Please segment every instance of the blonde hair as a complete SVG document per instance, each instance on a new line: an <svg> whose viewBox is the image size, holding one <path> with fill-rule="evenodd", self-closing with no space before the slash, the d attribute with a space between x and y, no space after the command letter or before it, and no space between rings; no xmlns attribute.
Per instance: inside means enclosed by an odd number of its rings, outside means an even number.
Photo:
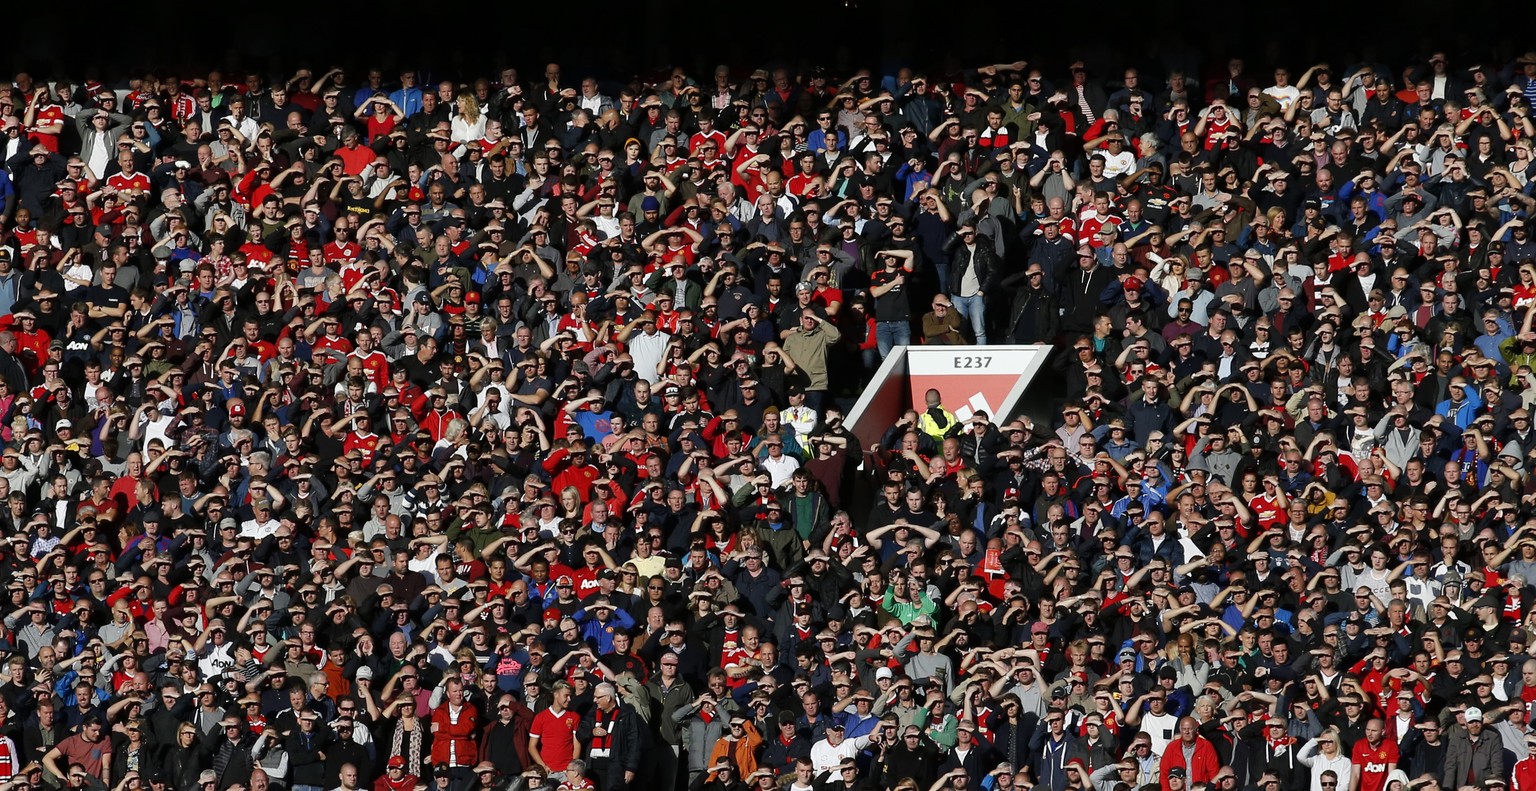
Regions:
<svg viewBox="0 0 1536 791"><path fill-rule="evenodd" d="M470 91L462 91L456 98L456 103L460 113L470 125L479 122L481 115L481 109L477 98Z"/></svg>

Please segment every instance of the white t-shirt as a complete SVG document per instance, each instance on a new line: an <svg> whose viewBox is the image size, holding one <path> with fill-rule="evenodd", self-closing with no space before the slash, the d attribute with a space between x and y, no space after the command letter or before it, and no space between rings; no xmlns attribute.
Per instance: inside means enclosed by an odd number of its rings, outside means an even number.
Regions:
<svg viewBox="0 0 1536 791"><path fill-rule="evenodd" d="M1111 178L1118 177L1130 172L1135 164L1135 155L1127 148L1117 155L1101 150L1095 153L1104 157L1105 161L1104 175Z"/></svg>
<svg viewBox="0 0 1536 791"><path fill-rule="evenodd" d="M965 268L958 292L955 296L963 298L975 296L982 288L974 265ZM964 256L969 260L974 259L976 247L972 245L967 247L960 255Z"/></svg>
<svg viewBox="0 0 1536 791"><path fill-rule="evenodd" d="M105 131L97 133L93 127L84 137L91 138L99 138L92 150L90 159L86 163L90 173L100 178L111 161L110 154L115 152L115 140L111 139Z"/></svg>
<svg viewBox="0 0 1536 791"><path fill-rule="evenodd" d="M442 553L436 550L424 558L411 558L408 562L408 569L413 571L430 575L435 580L436 559Z"/></svg>
<svg viewBox="0 0 1536 791"><path fill-rule="evenodd" d="M810 757L813 763L815 775L819 777L828 772L835 770L842 760L855 757L862 748L870 742L868 735L855 738L846 738L834 748L827 739L818 740L811 748Z"/></svg>
<svg viewBox="0 0 1536 791"><path fill-rule="evenodd" d="M1264 89L1263 93L1276 99L1282 110L1286 110L1299 98L1300 92L1295 86L1288 85L1284 87L1274 86Z"/></svg>
<svg viewBox="0 0 1536 791"><path fill-rule="evenodd" d="M243 523L241 527L240 536L260 540L272 535L282 525L277 519L270 519L265 522L260 522L254 518Z"/></svg>
<svg viewBox="0 0 1536 791"><path fill-rule="evenodd" d="M760 463L771 475L771 486L778 487L788 482L794 471L800 467L799 461L787 455L781 454L776 460L772 455L763 457Z"/></svg>
<svg viewBox="0 0 1536 791"><path fill-rule="evenodd" d="M1427 609L1432 601L1438 594L1438 585L1432 580L1420 580L1415 577L1409 576L1404 578L1406 594L1411 603L1417 603Z"/></svg>
<svg viewBox="0 0 1536 791"><path fill-rule="evenodd" d="M1355 587L1363 586L1368 587L1377 598L1384 602L1390 601L1392 597L1388 583L1388 579L1391 572L1385 569L1377 571L1368 567L1363 573L1358 576Z"/></svg>
<svg viewBox="0 0 1536 791"><path fill-rule="evenodd" d="M175 444L170 441L168 433L173 424L173 418L165 415L157 410L145 414L154 416L141 419L143 423L140 448L141 452L147 451L151 441L159 439L166 448L173 448Z"/></svg>
<svg viewBox="0 0 1536 791"><path fill-rule="evenodd" d="M219 645L211 645L206 648L207 653L199 661L199 668L206 677L216 676L233 667L235 663L233 652L233 643L226 642Z"/></svg>
<svg viewBox="0 0 1536 791"><path fill-rule="evenodd" d="M1165 714L1161 715L1144 714L1141 719L1141 733L1147 734L1152 742L1152 755L1162 755L1177 733L1178 718L1165 710Z"/></svg>
<svg viewBox="0 0 1536 791"><path fill-rule="evenodd" d="M629 351L634 361L634 367L638 377L653 384L661 378L658 368L663 359L671 336L667 333L658 330L653 335L642 331L631 335L629 339Z"/></svg>

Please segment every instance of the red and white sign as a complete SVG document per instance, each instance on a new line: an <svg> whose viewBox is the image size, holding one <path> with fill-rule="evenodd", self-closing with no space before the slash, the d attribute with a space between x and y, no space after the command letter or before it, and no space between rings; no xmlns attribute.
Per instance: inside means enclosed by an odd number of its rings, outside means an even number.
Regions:
<svg viewBox="0 0 1536 791"><path fill-rule="evenodd" d="M910 401L915 407L924 403L925 394L930 389L938 390L944 407L963 422L979 411L986 411L994 421L1001 421L1048 355L1049 347L1021 346L989 346L985 347L917 347L906 350Z"/></svg>
<svg viewBox="0 0 1536 791"><path fill-rule="evenodd" d="M1049 356L1052 347L1045 345L1012 345L1008 346L918 346L899 347L891 354L850 413L848 424L870 446L907 409L921 409L928 389L938 389L944 407L962 421L981 411L986 411L993 421L1000 422L1009 417L1029 384Z"/></svg>

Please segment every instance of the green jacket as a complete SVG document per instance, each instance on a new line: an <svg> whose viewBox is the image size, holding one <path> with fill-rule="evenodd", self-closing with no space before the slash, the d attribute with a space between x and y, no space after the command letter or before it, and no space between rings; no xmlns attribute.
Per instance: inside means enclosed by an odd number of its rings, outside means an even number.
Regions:
<svg viewBox="0 0 1536 791"><path fill-rule="evenodd" d="M1037 108L1027 102L1018 108L1010 107L1007 101L998 104L995 108L1001 111L1003 117L1002 121L1004 125L1013 124L1017 131L1016 140L1030 140L1035 133L1036 123L1027 117L1036 112Z"/></svg>
<svg viewBox="0 0 1536 791"><path fill-rule="evenodd" d="M753 527L761 544L767 546L778 568L787 570L799 564L804 559L804 550L801 538L791 519L787 519L783 529L774 530L765 522L758 520Z"/></svg>
<svg viewBox="0 0 1536 791"><path fill-rule="evenodd" d="M797 330L784 339L782 346L797 368L803 371L806 378L805 389L813 391L825 391L829 389L829 382L827 360L830 347L841 339L841 333L833 323L820 323L812 331Z"/></svg>
<svg viewBox="0 0 1536 791"><path fill-rule="evenodd" d="M1522 366L1527 366L1536 372L1536 354L1527 354L1519 351L1519 345L1524 345L1518 336L1513 336L1501 342L1499 348L1502 356L1506 362L1512 374ZM1510 385L1517 384L1512 378Z"/></svg>
<svg viewBox="0 0 1536 791"><path fill-rule="evenodd" d="M678 710L685 707L692 701L694 694L690 686L680 678L676 682L670 689L663 691L658 677L649 681L643 688L647 696L650 709L649 721L655 729L660 739L669 746L677 746L682 744L682 736L673 715Z"/></svg>

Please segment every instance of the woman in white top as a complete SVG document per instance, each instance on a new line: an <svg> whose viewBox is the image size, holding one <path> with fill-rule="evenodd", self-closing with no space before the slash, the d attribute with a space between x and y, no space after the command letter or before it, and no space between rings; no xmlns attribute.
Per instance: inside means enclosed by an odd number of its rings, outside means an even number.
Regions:
<svg viewBox="0 0 1536 791"><path fill-rule="evenodd" d="M1310 786L1311 791L1351 791L1352 765L1350 757L1343 752L1339 743L1339 731L1335 728L1331 727L1305 744L1297 754L1297 759L1310 768L1311 781ZM1330 771L1334 774L1336 785L1325 785L1323 774Z"/></svg>
<svg viewBox="0 0 1536 791"><path fill-rule="evenodd" d="M459 94L456 101L456 113L451 123L451 140L462 144L483 139L485 133L486 119L482 113L477 98L471 93L466 91Z"/></svg>
<svg viewBox="0 0 1536 791"><path fill-rule="evenodd" d="M64 283L65 293L72 293L78 289L88 287L92 284L94 271L86 257L77 248L67 252L60 264L59 271Z"/></svg>
<svg viewBox="0 0 1536 791"><path fill-rule="evenodd" d="M1182 256L1169 256L1165 258L1154 254L1147 257L1156 264L1148 278L1155 282L1169 294L1175 294L1185 289L1187 282L1186 275L1187 263Z"/></svg>

